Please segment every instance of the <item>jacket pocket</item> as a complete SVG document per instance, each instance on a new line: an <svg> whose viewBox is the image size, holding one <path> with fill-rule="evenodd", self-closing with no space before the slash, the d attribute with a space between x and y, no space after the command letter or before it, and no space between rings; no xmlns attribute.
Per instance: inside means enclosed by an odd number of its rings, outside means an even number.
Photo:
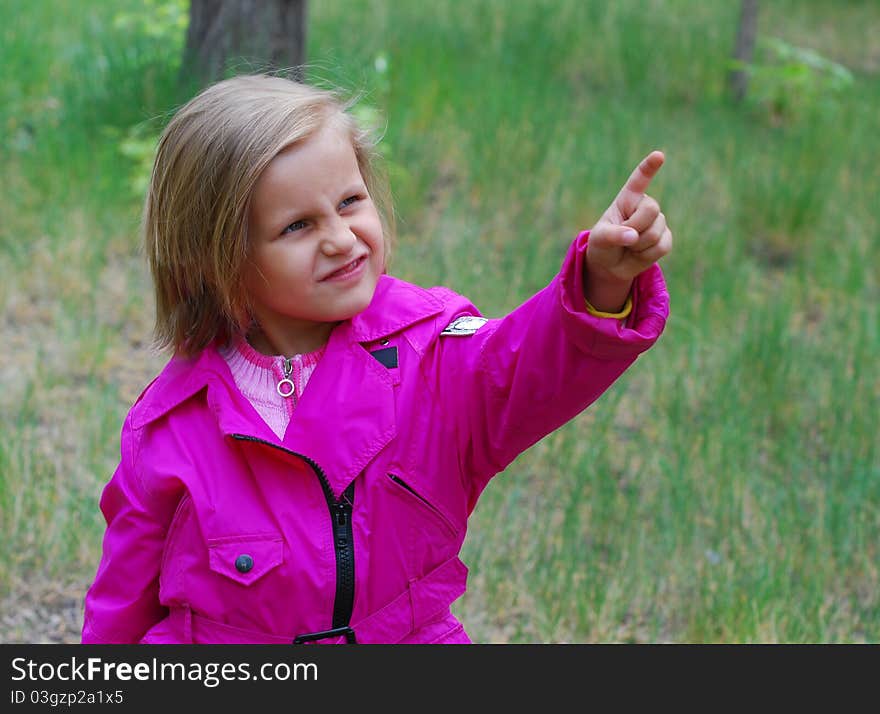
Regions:
<svg viewBox="0 0 880 714"><path fill-rule="evenodd" d="M418 492L398 475L389 473L388 478L399 487L401 492L405 494L407 498L411 499L415 504L428 509L451 535L457 535L458 529L450 518L439 508Z"/></svg>
<svg viewBox="0 0 880 714"><path fill-rule="evenodd" d="M250 586L283 562L283 539L279 532L213 538L208 540L209 556L209 567L213 571L245 586Z"/></svg>

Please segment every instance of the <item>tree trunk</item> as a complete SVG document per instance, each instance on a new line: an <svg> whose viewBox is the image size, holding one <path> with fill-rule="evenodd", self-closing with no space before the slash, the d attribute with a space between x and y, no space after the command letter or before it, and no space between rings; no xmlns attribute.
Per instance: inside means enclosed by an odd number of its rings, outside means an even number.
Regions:
<svg viewBox="0 0 880 714"><path fill-rule="evenodd" d="M204 85L224 77L229 72L237 73L266 72L276 70L290 70L294 77L302 78L301 66L305 60L307 0L190 0L190 18L180 76L183 82Z"/></svg>
<svg viewBox="0 0 880 714"><path fill-rule="evenodd" d="M757 23L758 7L758 0L742 0L739 25L737 35L734 57L738 62L751 63L754 49ZM733 95L736 101L742 101L746 95L748 84L748 74L746 70L737 68L732 71L730 77L730 84Z"/></svg>

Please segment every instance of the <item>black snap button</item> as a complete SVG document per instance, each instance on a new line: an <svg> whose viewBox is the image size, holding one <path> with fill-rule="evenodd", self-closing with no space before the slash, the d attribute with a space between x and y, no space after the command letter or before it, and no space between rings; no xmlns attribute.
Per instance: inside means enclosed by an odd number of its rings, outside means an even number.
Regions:
<svg viewBox="0 0 880 714"><path fill-rule="evenodd" d="M237 557L235 561L235 566L238 571L242 573L247 573L253 568L254 562L252 557L247 554L242 554Z"/></svg>

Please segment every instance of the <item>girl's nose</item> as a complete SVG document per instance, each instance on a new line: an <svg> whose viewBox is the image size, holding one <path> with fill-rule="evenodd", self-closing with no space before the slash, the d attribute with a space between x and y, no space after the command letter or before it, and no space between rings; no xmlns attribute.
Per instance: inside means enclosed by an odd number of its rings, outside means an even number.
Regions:
<svg viewBox="0 0 880 714"><path fill-rule="evenodd" d="M321 248L326 255L345 254L351 251L357 240L357 238L346 221L337 216L336 220L328 227L322 239Z"/></svg>

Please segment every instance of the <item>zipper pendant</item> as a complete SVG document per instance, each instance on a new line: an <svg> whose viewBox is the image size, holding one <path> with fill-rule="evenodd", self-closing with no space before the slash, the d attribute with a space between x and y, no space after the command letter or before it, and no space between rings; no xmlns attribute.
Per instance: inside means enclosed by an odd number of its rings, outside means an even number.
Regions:
<svg viewBox="0 0 880 714"><path fill-rule="evenodd" d="M295 392L295 386L290 377L292 370L292 358L284 357L284 378L279 381L276 387L278 394L283 398L290 398Z"/></svg>

